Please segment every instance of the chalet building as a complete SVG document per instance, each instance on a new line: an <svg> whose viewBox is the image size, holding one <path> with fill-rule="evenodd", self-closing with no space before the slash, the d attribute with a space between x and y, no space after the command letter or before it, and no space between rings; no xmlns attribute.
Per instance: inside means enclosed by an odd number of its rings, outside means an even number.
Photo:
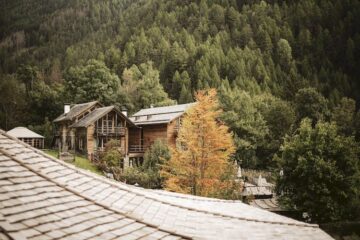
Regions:
<svg viewBox="0 0 360 240"><path fill-rule="evenodd" d="M163 140L168 146L175 146L177 134L181 124L181 119L187 109L194 103L162 107L143 109L136 113L129 119L126 111L121 112L116 107L112 106L105 107L98 102L92 102L77 104L72 107L68 104L64 106L64 113L62 114L53 121L56 126L55 146L59 148L60 152L66 156L68 152L79 152L91 159L97 158L99 152L103 151L106 143L112 139L120 140L122 150L124 157L124 166L131 166L135 164L141 164L144 153L157 139Z"/></svg>
<svg viewBox="0 0 360 240"><path fill-rule="evenodd" d="M44 137L32 131L25 127L17 127L7 132L10 136L15 137L24 142L32 146L33 147L40 149L44 149Z"/></svg>
<svg viewBox="0 0 360 240"><path fill-rule="evenodd" d="M56 146L58 146L61 152L79 152L85 155L90 159L96 157L99 152L103 150L106 143L112 139L119 140L124 158L128 160L129 154L129 131L133 128L138 128L128 119L126 111L122 112L113 106L104 107L99 102L95 101L90 103L77 104L71 107L70 105L65 105L64 109L64 113L54 120L56 127Z"/></svg>
<svg viewBox="0 0 360 240"><path fill-rule="evenodd" d="M186 110L195 104L191 103L189 104L185 104L162 107L153 107L141 110L133 115L130 119L135 125L140 127L130 132L130 146L135 146L133 147L138 148L139 152L143 152L154 143L155 140L159 139L164 141L168 146L175 147L178 131L181 125L181 120Z"/></svg>

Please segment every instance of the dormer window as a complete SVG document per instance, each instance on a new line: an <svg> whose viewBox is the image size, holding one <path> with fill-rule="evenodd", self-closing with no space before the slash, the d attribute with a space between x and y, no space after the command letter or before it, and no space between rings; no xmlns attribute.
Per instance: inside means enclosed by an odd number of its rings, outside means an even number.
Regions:
<svg viewBox="0 0 360 240"><path fill-rule="evenodd" d="M140 118L140 116L135 116L135 121L139 120Z"/></svg>
<svg viewBox="0 0 360 240"><path fill-rule="evenodd" d="M152 115L147 115L147 120L151 119L152 117Z"/></svg>

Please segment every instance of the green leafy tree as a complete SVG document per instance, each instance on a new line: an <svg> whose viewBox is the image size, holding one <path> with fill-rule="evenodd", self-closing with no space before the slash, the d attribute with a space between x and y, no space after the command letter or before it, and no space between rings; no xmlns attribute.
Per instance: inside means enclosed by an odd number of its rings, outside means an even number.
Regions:
<svg viewBox="0 0 360 240"><path fill-rule="evenodd" d="M26 65L21 65L17 70L17 79L18 79L25 84L26 93L29 94L29 93L33 88L34 83L37 79L38 78L37 73L37 68L32 66Z"/></svg>
<svg viewBox="0 0 360 240"><path fill-rule="evenodd" d="M312 88L304 88L299 90L296 94L295 99L295 104L297 116L297 120L300 121L304 118L306 117L311 119L316 122L319 120L323 119L327 116L328 112L327 105L327 101L316 89Z"/></svg>
<svg viewBox="0 0 360 240"><path fill-rule="evenodd" d="M234 133L235 137L236 153L236 159L241 162L243 166L254 168L262 164L258 158L257 153L258 148L263 145L265 139L269 131L268 127L260 111L256 107L255 100L246 92L236 88L234 89L223 87L219 95L222 108L224 111L221 117L223 121L227 124Z"/></svg>
<svg viewBox="0 0 360 240"><path fill-rule="evenodd" d="M1 108L0 115L0 128L5 130L9 130L12 128L17 126L26 121L23 116L24 112L26 112L26 100L24 97L26 91L24 85L20 82L12 75L0 75L0 110Z"/></svg>
<svg viewBox="0 0 360 240"><path fill-rule="evenodd" d="M123 87L128 87L128 93L133 94L131 97L136 109L139 109L149 107L152 105L157 106L162 106L174 104L174 101L170 99L160 83L159 78L159 71L153 68L152 62L144 63L139 66L140 67L133 66L128 74L129 80L123 79L129 83L128 85L124 84ZM136 84L130 83L134 80Z"/></svg>
<svg viewBox="0 0 360 240"><path fill-rule="evenodd" d="M116 101L118 92L120 85L120 80L117 75L112 73L106 66L103 62L96 60L89 60L84 66L70 67L65 76L65 92L68 96L68 98L77 103L98 100L104 104L108 104L112 103Z"/></svg>
<svg viewBox="0 0 360 240"><path fill-rule="evenodd" d="M111 173L116 174L119 170L121 167L121 163L123 160L123 150L122 150L120 141L113 139L106 143L104 151L100 156L100 160L99 167L104 170Z"/></svg>
<svg viewBox="0 0 360 240"><path fill-rule="evenodd" d="M160 140L156 140L146 152L145 151L144 158L143 169L148 170L150 170L158 172L160 169L162 164L170 159L170 152L167 146L164 142Z"/></svg>
<svg viewBox="0 0 360 240"><path fill-rule="evenodd" d="M160 140L156 140L146 152L145 151L143 165L141 169L149 176L149 180L151 179L152 183L151 184L152 188L161 188L163 185L163 181L164 181L163 177L161 177L160 173L161 165L162 165L170 159L170 152L167 146L164 142Z"/></svg>
<svg viewBox="0 0 360 240"><path fill-rule="evenodd" d="M279 160L284 174L278 178L277 187L282 193L281 198L282 202L292 209L308 213L313 222L323 222L354 219L356 211L353 211L359 198L360 188L359 147L353 137L346 137L338 134L336 125L331 123L319 122L313 127L310 119L304 119L299 128L295 134L286 138L281 150L281 156Z"/></svg>
<svg viewBox="0 0 360 240"><path fill-rule="evenodd" d="M265 138L263 144L258 147L257 154L262 163L263 167L268 168L274 167L274 163L272 160L274 155L279 149L281 145L286 134L290 134L295 122L296 118L295 112L292 106L287 102L280 99L276 98L271 95L267 94L263 94L255 97L256 107L260 112L263 117L267 127L269 131Z"/></svg>
<svg viewBox="0 0 360 240"><path fill-rule="evenodd" d="M335 121L338 127L339 131L347 136L350 136L354 134L355 130L356 105L355 101L353 99L347 98L342 98L339 105L333 110L331 117L332 121Z"/></svg>
<svg viewBox="0 0 360 240"><path fill-rule="evenodd" d="M183 83L181 90L179 99L179 103L182 104L193 102L193 98L191 93L189 89L185 87L185 86Z"/></svg>

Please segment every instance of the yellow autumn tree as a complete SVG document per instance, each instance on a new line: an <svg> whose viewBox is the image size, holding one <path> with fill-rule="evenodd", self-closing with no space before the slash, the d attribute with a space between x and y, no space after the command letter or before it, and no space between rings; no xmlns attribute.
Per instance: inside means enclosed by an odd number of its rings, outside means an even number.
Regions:
<svg viewBox="0 0 360 240"><path fill-rule="evenodd" d="M165 179L165 189L172 191L204 196L217 196L216 192L223 190L231 186L224 176L230 171L232 164L228 161L235 150L232 135L229 131L229 128L220 121L219 117L222 112L219 106L216 90L211 89L204 91L199 91L196 95L197 104L188 110L182 120L182 125L180 129L176 148L171 149L171 159L162 167L162 174Z"/></svg>

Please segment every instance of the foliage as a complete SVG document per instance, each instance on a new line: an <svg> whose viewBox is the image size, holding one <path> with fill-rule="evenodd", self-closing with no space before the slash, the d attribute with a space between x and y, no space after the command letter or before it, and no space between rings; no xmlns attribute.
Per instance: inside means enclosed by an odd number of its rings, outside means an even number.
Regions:
<svg viewBox="0 0 360 240"><path fill-rule="evenodd" d="M160 175L160 171L161 165L170 159L170 153L168 147L162 141L158 140L153 143L153 145L145 152L143 165L138 167L127 167L124 169L121 168L118 162L112 163L112 170L114 174L116 179L133 185L136 184L142 187L146 188L157 189L162 188L164 179ZM105 147L111 151L106 155L109 157L103 160L107 161L111 161L120 159L113 154L116 153L117 142L111 141Z"/></svg>
<svg viewBox="0 0 360 240"><path fill-rule="evenodd" d="M45 137L44 141L45 145L45 148L49 148L49 150L52 146L51 147L54 135L53 137L53 135L54 131L52 123L50 122L48 118L45 118L45 120L44 124L35 126L29 126L29 129L35 132L40 134Z"/></svg>
<svg viewBox="0 0 360 240"><path fill-rule="evenodd" d="M150 147L151 148L147 149L144 155L144 161L141 170L145 173L143 174L147 174L149 179L147 184L144 186L148 187L151 186L151 188L162 188L163 186L164 179L160 174L161 165L165 164L170 158L170 152L166 144L164 143L160 140L156 140ZM139 183L141 187L143 185Z"/></svg>
<svg viewBox="0 0 360 240"><path fill-rule="evenodd" d="M296 93L295 100L295 104L297 111L298 115L297 117L298 121L300 121L304 118L306 117L311 119L316 122L316 121L320 120L324 120L327 114L328 114L327 109L327 102L325 98L318 92L313 88L303 88L305 89L301 89Z"/></svg>
<svg viewBox="0 0 360 240"><path fill-rule="evenodd" d="M163 165L163 175L166 179L165 184L165 188L172 191L187 193L204 196L213 196L224 189L229 189L228 186L232 182L225 177L229 163L229 159L234 152L234 147L231 135L227 126L218 121L221 112L216 95L216 90L210 89L207 91L199 91L196 96L197 104L188 111L183 119L177 142L178 147L171 150L171 159Z"/></svg>
<svg viewBox="0 0 360 240"><path fill-rule="evenodd" d="M356 105L355 101L352 99L346 98L342 98L338 106L335 107L333 111L331 116L331 120L335 122L337 124L339 131L340 132L347 136L351 136L355 133L355 129Z"/></svg>
<svg viewBox="0 0 360 240"><path fill-rule="evenodd" d="M160 169L162 164L163 164L170 159L170 152L167 145L161 140L157 140L149 147L151 148L147 149L144 155L144 159L143 168L145 170L152 170L158 172Z"/></svg>
<svg viewBox="0 0 360 240"><path fill-rule="evenodd" d="M282 193L281 199L289 204L291 208L308 213L313 221L322 222L356 218L356 212L354 207L359 203L360 183L359 148L353 137L346 137L338 134L336 124L320 122L313 127L310 119L304 119L301 124L295 135L286 138L281 148L281 155L280 162L284 172L284 175L278 179L278 188Z"/></svg>
<svg viewBox="0 0 360 240"><path fill-rule="evenodd" d="M120 174L118 174L118 180L122 181L128 183L126 184L137 185L145 188L154 189L159 188L159 181L158 176L155 172L149 171L144 171L140 168L134 167L130 167L132 168L127 168Z"/></svg>
<svg viewBox="0 0 360 240"><path fill-rule="evenodd" d="M120 86L120 80L117 75L111 73L104 63L97 60L90 60L83 66L70 67L65 76L65 92L68 96L73 102L78 103L92 101L97 100L105 104L109 104L113 102L117 98L116 94Z"/></svg>
<svg viewBox="0 0 360 240"><path fill-rule="evenodd" d="M105 148L103 153L100 154L100 167L106 171L112 172L115 168L119 168L120 164L123 160L123 154L120 142L121 141L113 139L111 140L105 144Z"/></svg>
<svg viewBox="0 0 360 240"><path fill-rule="evenodd" d="M228 125L235 134L236 154L236 159L246 167L256 167L259 163L256 153L257 150L264 140L269 131L264 118L255 106L255 102L249 93L236 89L225 88L224 87L220 93L220 97L222 104L223 113L221 117L224 122Z"/></svg>
<svg viewBox="0 0 360 240"><path fill-rule="evenodd" d="M136 109L147 108L151 106L162 106L174 104L174 101L168 98L168 96L159 81L159 71L153 68L153 63L151 62L140 64L139 68L135 65L128 69L125 69L122 75L123 82L122 87L123 90L126 95L129 96L130 100L134 105L131 109Z"/></svg>

